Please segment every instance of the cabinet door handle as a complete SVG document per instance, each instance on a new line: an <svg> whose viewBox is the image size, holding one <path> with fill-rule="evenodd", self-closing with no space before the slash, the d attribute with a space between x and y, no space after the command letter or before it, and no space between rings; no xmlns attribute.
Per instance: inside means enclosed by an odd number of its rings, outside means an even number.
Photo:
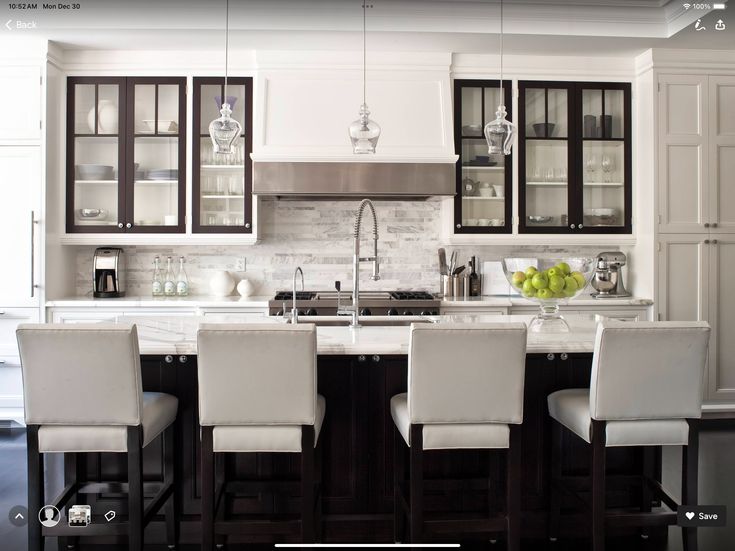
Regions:
<svg viewBox="0 0 735 551"><path fill-rule="evenodd" d="M456 228L459 229L461 229L462 225L460 224L456 224Z"/></svg>
<svg viewBox="0 0 735 551"><path fill-rule="evenodd" d="M379 362L380 362L380 356L378 355L373 355L372 357L372 361L376 363Z"/></svg>
<svg viewBox="0 0 735 551"><path fill-rule="evenodd" d="M715 238L713 241L712 239L712 244L716 245L718 242L717 238L716 240Z"/></svg>
<svg viewBox="0 0 735 551"><path fill-rule="evenodd" d="M247 222L249 223L245 223L245 227L246 229L250 229L251 227L251 223Z"/></svg>
<svg viewBox="0 0 735 551"><path fill-rule="evenodd" d="M718 223L713 223L712 222L711 227L716 228L718 227Z"/></svg>
<svg viewBox="0 0 735 551"><path fill-rule="evenodd" d="M704 226L705 228L709 228L710 226L710 224L709 223L705 223Z"/></svg>
<svg viewBox="0 0 735 551"><path fill-rule="evenodd" d="M582 229L584 228L583 224L580 223L578 227L578 229Z"/></svg>
<svg viewBox="0 0 735 551"><path fill-rule="evenodd" d="M566 360L568 359L568 354L566 353L562 353L560 356L561 360L565 361Z"/></svg>
<svg viewBox="0 0 735 551"><path fill-rule="evenodd" d="M547 360L552 361L555 359L555 354L551 353L548 353L547 356Z"/></svg>
<svg viewBox="0 0 735 551"><path fill-rule="evenodd" d="M704 239L704 244L709 244L710 242L709 238L708 240L707 238L705 241Z"/></svg>
<svg viewBox="0 0 735 551"><path fill-rule="evenodd" d="M118 222L118 228L122 229L124 226L124 224L120 222L119 224Z"/></svg>
<svg viewBox="0 0 735 551"><path fill-rule="evenodd" d="M576 227L576 225L574 224L570 224L570 228L573 229L577 228Z"/></svg>
<svg viewBox="0 0 735 551"><path fill-rule="evenodd" d="M169 364L173 363L173 356L171 355L167 355L164 357L164 361Z"/></svg>
<svg viewBox="0 0 735 551"><path fill-rule="evenodd" d="M132 227L132 223L130 223L128 222L125 227L128 229L130 229Z"/></svg>

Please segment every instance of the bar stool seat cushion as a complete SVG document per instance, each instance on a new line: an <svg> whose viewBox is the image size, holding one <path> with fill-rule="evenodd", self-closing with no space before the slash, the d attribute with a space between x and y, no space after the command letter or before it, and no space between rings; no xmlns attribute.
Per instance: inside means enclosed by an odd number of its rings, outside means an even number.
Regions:
<svg viewBox="0 0 735 551"><path fill-rule="evenodd" d="M509 425L502 423L432 423L423 425L423 449L484 449L509 448ZM390 404L392 418L404 440L410 447L410 421L408 409L407 392L392 397Z"/></svg>
<svg viewBox="0 0 735 551"><path fill-rule="evenodd" d="M260 424L258 425L216 425L213 430L213 447L215 452L289 452L296 453L301 452L302 425L274 425ZM323 396L317 394L316 413L314 427L314 446L316 447L326 411L326 402Z"/></svg>
<svg viewBox="0 0 735 551"><path fill-rule="evenodd" d="M634 419L630 420L606 420L606 447L627 446L687 445L688 440L689 426L685 419ZM552 393L548 398L548 406L550 416L589 443L591 442L591 432L590 393L589 389L566 389Z"/></svg>
<svg viewBox="0 0 735 551"><path fill-rule="evenodd" d="M84 453L99 452L127 452L127 425L62 425L44 424L39 427L38 435L40 452L80 452ZM175 420L177 413L178 402L177 398L171 395L157 392L142 392L142 413L143 447L153 440Z"/></svg>

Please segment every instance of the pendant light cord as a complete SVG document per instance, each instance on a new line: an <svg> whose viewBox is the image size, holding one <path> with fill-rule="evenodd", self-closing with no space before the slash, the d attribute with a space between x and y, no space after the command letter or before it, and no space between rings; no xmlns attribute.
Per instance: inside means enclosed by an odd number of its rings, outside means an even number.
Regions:
<svg viewBox="0 0 735 551"><path fill-rule="evenodd" d="M368 0L364 0L362 5L363 9L363 106L366 102L366 1Z"/></svg>
<svg viewBox="0 0 735 551"><path fill-rule="evenodd" d="M503 75L503 55L504 37L503 14L503 0L500 0L500 89L501 105L504 105L504 98Z"/></svg>
<svg viewBox="0 0 735 551"><path fill-rule="evenodd" d="M227 95L228 73L228 60L229 38L229 0L226 0L226 38L225 61L225 69L224 92L224 96L222 100L222 104L227 103Z"/></svg>

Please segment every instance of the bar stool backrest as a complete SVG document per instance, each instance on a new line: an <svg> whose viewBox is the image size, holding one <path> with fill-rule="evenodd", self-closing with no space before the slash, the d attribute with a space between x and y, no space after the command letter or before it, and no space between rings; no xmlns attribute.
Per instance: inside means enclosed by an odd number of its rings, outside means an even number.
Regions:
<svg viewBox="0 0 735 551"><path fill-rule="evenodd" d="M314 324L283 325L267 324L202 324L198 332L199 415L201 425L314 425L316 412L316 329Z"/></svg>
<svg viewBox="0 0 735 551"><path fill-rule="evenodd" d="M20 352L23 381L25 420L28 425L122 425L133 426L141 424L142 393L140 358L136 326L94 323L90 324L24 324L19 326L16 333Z"/></svg>
<svg viewBox="0 0 735 551"><path fill-rule="evenodd" d="M523 400L526 352L526 325L522 323L441 324L412 324L409 348L408 391L408 408L410 421L414 424L475 423L500 423L521 424L523 419Z"/></svg>
<svg viewBox="0 0 735 551"><path fill-rule="evenodd" d="M707 359L710 328L706 322L629 322L608 321L598 324L592 369L590 392L590 411L592 418L599 420L679 419L701 417L701 411L705 366Z"/></svg>

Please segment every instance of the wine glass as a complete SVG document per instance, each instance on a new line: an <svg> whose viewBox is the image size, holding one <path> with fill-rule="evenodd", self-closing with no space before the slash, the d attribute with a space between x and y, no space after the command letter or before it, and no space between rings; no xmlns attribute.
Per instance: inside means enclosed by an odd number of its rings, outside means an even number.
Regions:
<svg viewBox="0 0 735 551"><path fill-rule="evenodd" d="M604 155L601 161L601 167L604 174L604 180L607 184L611 182L611 173L613 169L613 162L610 156Z"/></svg>
<svg viewBox="0 0 735 551"><path fill-rule="evenodd" d="M595 155L590 155L587 159L585 164L585 168L587 173L587 177L586 182L592 182L594 174L596 170L597 161Z"/></svg>

